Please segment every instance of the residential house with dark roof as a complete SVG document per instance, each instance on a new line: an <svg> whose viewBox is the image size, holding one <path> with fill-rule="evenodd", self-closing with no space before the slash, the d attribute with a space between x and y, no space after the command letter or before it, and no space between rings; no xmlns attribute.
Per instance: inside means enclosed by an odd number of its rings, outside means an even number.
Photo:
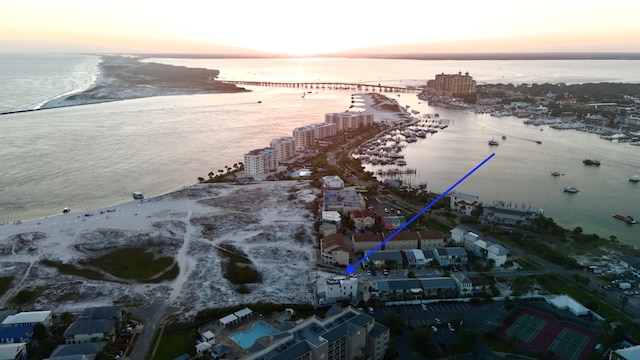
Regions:
<svg viewBox="0 0 640 360"><path fill-rule="evenodd" d="M479 294L484 292L491 293L491 284L488 278L484 276L468 276L468 277L472 284L472 294L475 295Z"/></svg>
<svg viewBox="0 0 640 360"><path fill-rule="evenodd" d="M455 264L466 265L468 259L467 254L464 248L460 247L445 247L443 248L438 248L433 250L434 254L434 258L440 266L446 266Z"/></svg>
<svg viewBox="0 0 640 360"><path fill-rule="evenodd" d="M618 257L618 258L620 265L624 267L637 274L640 270L640 258L630 255L622 255Z"/></svg>
<svg viewBox="0 0 640 360"><path fill-rule="evenodd" d="M33 326L16 326L14 327L0 327L0 344L13 343L29 343L33 334Z"/></svg>
<svg viewBox="0 0 640 360"><path fill-rule="evenodd" d="M392 268L403 267L404 261L403 255L400 250L379 250L369 255L365 261L368 265L372 266L377 269L380 268Z"/></svg>
<svg viewBox="0 0 640 360"><path fill-rule="evenodd" d="M63 334L66 344L73 344L86 343L111 340L115 335L115 325L116 321L111 319L96 319L80 318L69 325Z"/></svg>
<svg viewBox="0 0 640 360"><path fill-rule="evenodd" d="M421 278L420 281L422 285L424 293L427 298L449 298L455 296L457 293L457 286L454 280L450 277L436 277L432 278Z"/></svg>

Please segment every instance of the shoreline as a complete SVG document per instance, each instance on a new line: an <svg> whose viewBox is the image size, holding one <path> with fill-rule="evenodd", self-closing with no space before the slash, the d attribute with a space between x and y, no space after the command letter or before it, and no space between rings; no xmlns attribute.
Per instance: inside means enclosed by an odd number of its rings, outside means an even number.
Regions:
<svg viewBox="0 0 640 360"><path fill-rule="evenodd" d="M101 55L101 60L98 64L98 73L95 79L88 88L69 94L64 94L45 102L34 109L28 109L0 112L0 115L7 115L67 107L162 96L244 92L251 91L244 88L216 80L220 70L213 70L201 68L192 68L154 63L146 63L140 62L141 58L112 55Z"/></svg>

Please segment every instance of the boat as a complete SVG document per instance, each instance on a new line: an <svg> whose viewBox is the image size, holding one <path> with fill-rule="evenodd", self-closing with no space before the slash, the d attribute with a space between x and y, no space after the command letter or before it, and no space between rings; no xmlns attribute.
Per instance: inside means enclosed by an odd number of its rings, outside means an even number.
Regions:
<svg viewBox="0 0 640 360"><path fill-rule="evenodd" d="M491 146L497 146L499 145L498 141L497 141L493 139L491 140L487 143Z"/></svg>
<svg viewBox="0 0 640 360"><path fill-rule="evenodd" d="M613 215L614 218L624 221L629 224L636 224L639 222L636 220L631 216L626 216L618 214Z"/></svg>
<svg viewBox="0 0 640 360"><path fill-rule="evenodd" d="M136 200L140 200L144 199L144 197L142 193L140 192L133 192L132 195L133 199Z"/></svg>
<svg viewBox="0 0 640 360"><path fill-rule="evenodd" d="M69 213L71 211L69 207L65 207L62 211L62 213Z"/></svg>
<svg viewBox="0 0 640 360"><path fill-rule="evenodd" d="M551 172L551 176L552 176L556 177L561 175L560 172L556 171L552 171L554 172Z"/></svg>
<svg viewBox="0 0 640 360"><path fill-rule="evenodd" d="M505 140L506 140L506 135L502 135L502 139Z"/></svg>
<svg viewBox="0 0 640 360"><path fill-rule="evenodd" d="M575 193L579 192L579 190L573 186L569 186L567 187L566 187L562 190L565 192L571 193Z"/></svg>
<svg viewBox="0 0 640 360"><path fill-rule="evenodd" d="M633 177L632 175L629 179L630 182L640 182L640 175L634 175Z"/></svg>
<svg viewBox="0 0 640 360"><path fill-rule="evenodd" d="M538 140L534 141L538 144L542 144L542 142Z"/></svg>
<svg viewBox="0 0 640 360"><path fill-rule="evenodd" d="M586 166L587 165L600 166L600 161L598 160L591 159L587 159L583 160L583 162Z"/></svg>

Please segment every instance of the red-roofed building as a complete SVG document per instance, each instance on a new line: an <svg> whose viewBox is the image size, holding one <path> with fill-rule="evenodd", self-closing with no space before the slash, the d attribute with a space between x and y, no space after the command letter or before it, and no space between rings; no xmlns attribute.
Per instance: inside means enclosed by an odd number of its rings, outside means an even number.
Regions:
<svg viewBox="0 0 640 360"><path fill-rule="evenodd" d="M350 219L353 220L356 229L363 229L375 225L376 215L374 211L368 210L363 211L352 211L350 214Z"/></svg>
<svg viewBox="0 0 640 360"><path fill-rule="evenodd" d="M449 195L450 199L450 208L453 210L466 215L470 215L473 210L481 203L478 196L476 195L461 193L456 192Z"/></svg>

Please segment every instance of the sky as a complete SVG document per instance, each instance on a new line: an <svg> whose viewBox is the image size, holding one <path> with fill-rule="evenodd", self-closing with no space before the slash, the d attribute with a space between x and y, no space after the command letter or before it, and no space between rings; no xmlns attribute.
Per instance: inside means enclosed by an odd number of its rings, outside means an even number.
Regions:
<svg viewBox="0 0 640 360"><path fill-rule="evenodd" d="M0 0L0 52L186 53L234 53L250 51L302 56L376 48L376 51L426 53L556 52L640 52L640 0L540 0L529 2L505 0L466 0L450 1L392 0L325 0L316 2L286 0L180 1L119 0L101 1L73 0Z"/></svg>

